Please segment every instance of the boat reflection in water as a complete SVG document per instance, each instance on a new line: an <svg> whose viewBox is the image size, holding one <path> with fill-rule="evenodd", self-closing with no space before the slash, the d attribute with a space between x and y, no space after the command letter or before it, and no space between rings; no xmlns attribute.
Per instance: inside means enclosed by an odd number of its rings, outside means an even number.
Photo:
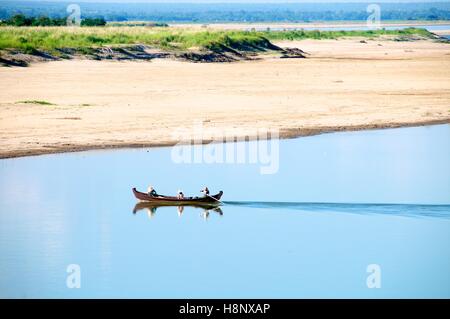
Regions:
<svg viewBox="0 0 450 319"><path fill-rule="evenodd" d="M140 211L145 211L149 218L153 218L156 212L159 207L172 207L176 208L177 213L180 218L183 214L185 206L180 206L172 205L174 206L166 205L158 205L153 203L143 202L138 202L135 206L133 210L133 214L137 214ZM218 215L222 216L223 212L221 208L216 206L202 205L189 205L189 207L197 208L202 210L200 216L205 219L209 218L211 212L217 213Z"/></svg>

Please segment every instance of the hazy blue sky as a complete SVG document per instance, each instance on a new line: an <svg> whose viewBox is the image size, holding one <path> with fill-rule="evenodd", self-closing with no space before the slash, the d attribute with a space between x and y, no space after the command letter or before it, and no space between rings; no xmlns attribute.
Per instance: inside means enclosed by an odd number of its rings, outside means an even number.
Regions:
<svg viewBox="0 0 450 319"><path fill-rule="evenodd" d="M439 1L435 0L314 0L316 1L308 0L18 0L21 1L37 1L35 2L44 1L66 2L70 1L75 3L80 2L91 2L95 3L104 2L110 3L113 2L136 3L136 2L143 3L166 3L170 2L181 3L244 3L316 3L320 2L325 3L340 3L338 2L347 3L384 3L388 2L395 3L401 3L414 2L418 3L422 2L446 2L449 0L443 0Z"/></svg>

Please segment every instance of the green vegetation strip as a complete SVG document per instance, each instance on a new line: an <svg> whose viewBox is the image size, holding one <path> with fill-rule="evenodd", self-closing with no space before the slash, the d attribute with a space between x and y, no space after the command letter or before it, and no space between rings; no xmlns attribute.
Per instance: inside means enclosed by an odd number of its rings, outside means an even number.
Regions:
<svg viewBox="0 0 450 319"><path fill-rule="evenodd" d="M373 38L383 36L400 36L398 37L418 36L428 38L432 38L434 34L425 29L411 27L400 30L388 30L384 29L372 30L358 30L348 31L342 30L332 31L306 30L284 31L266 31L261 33L270 40L290 40L313 39L336 39L346 37L358 37Z"/></svg>
<svg viewBox="0 0 450 319"><path fill-rule="evenodd" d="M20 104L31 104L48 105L56 105L54 104L46 101L38 100L27 100L23 101L19 101L15 103Z"/></svg>
<svg viewBox="0 0 450 319"><path fill-rule="evenodd" d="M17 14L6 20L0 21L0 25L5 25L21 27L26 26L67 26L67 18L51 18L46 16L32 17L27 17L22 14ZM81 26L102 26L106 25L106 21L102 18L86 18L81 21ZM73 18L72 21L74 23Z"/></svg>
<svg viewBox="0 0 450 319"><path fill-rule="evenodd" d="M216 31L164 28L132 27L85 27L81 28L73 27L16 27L6 26L0 28L0 49L18 49L31 54L36 50L54 52L60 49L70 48L83 51L92 48L104 46L113 46L143 44L169 50L184 50L192 48L199 48L213 49L223 46L235 48L267 45L268 40L335 39L345 37L361 37L374 38L385 35L403 37L418 36L430 38L434 35L425 29L411 28L400 30L343 31L306 31L302 30L296 31Z"/></svg>

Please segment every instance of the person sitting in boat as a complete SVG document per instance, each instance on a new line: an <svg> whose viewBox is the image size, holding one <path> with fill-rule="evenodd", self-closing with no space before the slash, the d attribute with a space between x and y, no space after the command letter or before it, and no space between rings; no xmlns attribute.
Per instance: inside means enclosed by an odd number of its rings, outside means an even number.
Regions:
<svg viewBox="0 0 450 319"><path fill-rule="evenodd" d="M158 195L154 188L150 185L148 188L148 195L155 197L159 196Z"/></svg>
<svg viewBox="0 0 450 319"><path fill-rule="evenodd" d="M177 198L180 199L184 199L184 195L182 191L180 189L178 192Z"/></svg>
<svg viewBox="0 0 450 319"><path fill-rule="evenodd" d="M209 192L210 194L208 187L206 187L201 191L205 196L209 196Z"/></svg>

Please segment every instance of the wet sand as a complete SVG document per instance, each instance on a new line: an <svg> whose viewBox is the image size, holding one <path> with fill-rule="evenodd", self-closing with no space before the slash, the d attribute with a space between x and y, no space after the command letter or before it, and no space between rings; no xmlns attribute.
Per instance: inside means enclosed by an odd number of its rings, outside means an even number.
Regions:
<svg viewBox="0 0 450 319"><path fill-rule="evenodd" d="M333 131L410 126L450 122L450 44L427 41L401 42L377 40L361 43L359 39L283 42L276 45L300 48L309 53L308 59L281 59L268 55L259 60L230 63L194 63L155 59L151 62L115 62L79 60L37 63L27 68L0 68L0 158L103 148L173 145L179 141L173 133L180 128L190 128L197 123L218 134L235 135L251 135L256 128L279 128L282 137L293 137ZM27 100L44 100L56 105L19 103Z"/></svg>

